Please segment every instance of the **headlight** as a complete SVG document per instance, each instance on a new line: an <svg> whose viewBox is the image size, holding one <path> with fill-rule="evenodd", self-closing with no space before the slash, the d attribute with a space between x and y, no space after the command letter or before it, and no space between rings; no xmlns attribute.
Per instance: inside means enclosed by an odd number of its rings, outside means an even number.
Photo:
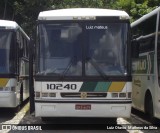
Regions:
<svg viewBox="0 0 160 133"><path fill-rule="evenodd" d="M119 97L124 97L122 98L126 97L126 93L119 93Z"/></svg>
<svg viewBox="0 0 160 133"><path fill-rule="evenodd" d="M131 98L132 94L131 92L128 92L128 98Z"/></svg>
<svg viewBox="0 0 160 133"><path fill-rule="evenodd" d="M44 93L39 92L35 92L35 98L51 98L56 97L56 93L50 93L42 92Z"/></svg>
<svg viewBox="0 0 160 133"><path fill-rule="evenodd" d="M114 98L118 98L118 93L112 93L112 97Z"/></svg>
<svg viewBox="0 0 160 133"><path fill-rule="evenodd" d="M42 97L48 97L48 93L42 93Z"/></svg>
<svg viewBox="0 0 160 133"><path fill-rule="evenodd" d="M11 91L15 92L16 91L16 87L0 87L0 91Z"/></svg>
<svg viewBox="0 0 160 133"><path fill-rule="evenodd" d="M36 98L40 98L40 92L35 92L35 96Z"/></svg>

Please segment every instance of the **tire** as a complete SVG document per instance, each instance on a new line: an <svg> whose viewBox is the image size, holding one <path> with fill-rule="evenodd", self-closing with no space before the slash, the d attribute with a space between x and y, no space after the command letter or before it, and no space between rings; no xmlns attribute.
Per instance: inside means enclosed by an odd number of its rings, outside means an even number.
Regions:
<svg viewBox="0 0 160 133"><path fill-rule="evenodd" d="M117 123L117 118L107 118L106 124L116 125Z"/></svg>
<svg viewBox="0 0 160 133"><path fill-rule="evenodd" d="M145 99L145 113L148 120L153 124L155 124L155 120L153 110L153 103L152 98L150 94L148 94Z"/></svg>
<svg viewBox="0 0 160 133"><path fill-rule="evenodd" d="M16 114L17 113L19 112L21 108L20 108L19 104L18 106L13 108L12 111L12 112Z"/></svg>
<svg viewBox="0 0 160 133"><path fill-rule="evenodd" d="M149 120L152 124L156 124L156 120L154 116L153 109L153 104L152 100L149 100L149 104L148 102L150 110L149 111Z"/></svg>
<svg viewBox="0 0 160 133"><path fill-rule="evenodd" d="M41 120L45 122L49 120L49 118L47 117L41 117Z"/></svg>

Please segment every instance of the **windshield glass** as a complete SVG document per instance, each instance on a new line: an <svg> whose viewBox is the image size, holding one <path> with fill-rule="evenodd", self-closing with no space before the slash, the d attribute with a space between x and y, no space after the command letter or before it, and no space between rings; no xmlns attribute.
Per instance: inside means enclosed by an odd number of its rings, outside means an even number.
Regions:
<svg viewBox="0 0 160 133"><path fill-rule="evenodd" d="M126 60L125 62L127 55L126 57L127 43L127 24L121 23L111 23L103 24L99 23L97 24L87 24L86 27L88 38L88 46L86 55L87 57L86 65L85 71L86 69L86 75L99 75L103 76L112 75L122 75L126 74Z"/></svg>
<svg viewBox="0 0 160 133"><path fill-rule="evenodd" d="M82 75L82 64L81 59L82 55L81 48L81 37L82 29L80 25L78 24L47 24L45 25L40 25L40 45L41 43L40 50L40 72L41 74L54 75Z"/></svg>
<svg viewBox="0 0 160 133"><path fill-rule="evenodd" d="M58 75L67 76L82 76L82 72L84 72L86 76L95 76L126 75L127 73L127 67L126 69L127 63L126 59L127 57L127 41L128 25L125 23L86 23L88 22L79 24L77 23L41 24L39 25L40 47L38 54L39 59L38 62L38 74L45 75L60 76Z"/></svg>
<svg viewBox="0 0 160 133"><path fill-rule="evenodd" d="M13 73L14 73L15 64L14 59L14 55L15 55L13 47L15 46L11 45L12 40L13 32L5 31L1 31L0 29L0 74Z"/></svg>

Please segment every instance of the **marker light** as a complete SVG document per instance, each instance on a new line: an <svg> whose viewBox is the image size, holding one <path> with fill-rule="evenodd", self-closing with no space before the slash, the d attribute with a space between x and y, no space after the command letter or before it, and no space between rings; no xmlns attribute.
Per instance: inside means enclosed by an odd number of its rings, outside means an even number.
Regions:
<svg viewBox="0 0 160 133"><path fill-rule="evenodd" d="M122 20L128 20L129 18L129 16L120 16L119 19Z"/></svg>

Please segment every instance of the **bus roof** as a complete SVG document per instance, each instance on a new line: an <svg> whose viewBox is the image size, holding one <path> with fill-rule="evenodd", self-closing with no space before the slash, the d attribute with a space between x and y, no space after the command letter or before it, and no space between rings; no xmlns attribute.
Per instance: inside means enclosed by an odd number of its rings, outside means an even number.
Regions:
<svg viewBox="0 0 160 133"><path fill-rule="evenodd" d="M9 29L14 30L15 29L16 30L18 29L28 38L26 39L30 40L29 36L25 33L21 27L14 21L6 20L0 20L0 30L1 28L4 29Z"/></svg>
<svg viewBox="0 0 160 133"><path fill-rule="evenodd" d="M84 19L95 18L97 16L115 16L122 17L126 19L129 19L129 15L124 11L115 10L107 9L90 8L74 8L70 9L62 9L54 10L44 11L39 13L38 20L72 20L77 17L77 19L80 19L81 16L81 19L85 17L87 17Z"/></svg>
<svg viewBox="0 0 160 133"><path fill-rule="evenodd" d="M133 27L141 23L147 19L158 13L160 11L160 7L157 8L151 12L143 16L137 20L132 23L131 22L131 27Z"/></svg>
<svg viewBox="0 0 160 133"><path fill-rule="evenodd" d="M0 20L0 27L2 27L6 29L17 29L19 27L17 23L14 21L4 20Z"/></svg>

